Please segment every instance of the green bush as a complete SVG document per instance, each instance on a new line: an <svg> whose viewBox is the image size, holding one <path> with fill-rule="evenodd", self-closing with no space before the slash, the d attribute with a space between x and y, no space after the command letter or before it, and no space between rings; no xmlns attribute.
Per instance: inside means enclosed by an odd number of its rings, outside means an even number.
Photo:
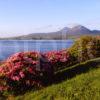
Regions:
<svg viewBox="0 0 100 100"><path fill-rule="evenodd" d="M80 62L88 60L93 58L100 57L100 38L89 36L84 36L80 38L81 39L76 40L74 45L69 49L69 51L73 57L74 59L74 61Z"/></svg>

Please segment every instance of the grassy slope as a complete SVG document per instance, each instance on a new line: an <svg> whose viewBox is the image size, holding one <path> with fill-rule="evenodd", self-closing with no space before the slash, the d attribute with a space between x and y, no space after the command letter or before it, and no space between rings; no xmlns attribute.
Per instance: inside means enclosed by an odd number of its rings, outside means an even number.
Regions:
<svg viewBox="0 0 100 100"><path fill-rule="evenodd" d="M63 70L57 73L56 75L56 80L57 78L58 77L59 82L57 82L57 79L56 81L57 83L54 84L38 91L34 92L31 91L31 92L24 94L26 95L16 97L16 98L13 99L16 100L100 100L100 59L95 59L97 60L93 60L80 64L81 65L76 65L68 69ZM68 71L70 73L66 74L64 74ZM67 75L66 77L64 76Z"/></svg>

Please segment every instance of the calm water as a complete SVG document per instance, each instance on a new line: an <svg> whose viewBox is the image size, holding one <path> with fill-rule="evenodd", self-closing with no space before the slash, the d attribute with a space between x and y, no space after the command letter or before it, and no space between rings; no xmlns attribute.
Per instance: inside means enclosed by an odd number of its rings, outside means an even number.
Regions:
<svg viewBox="0 0 100 100"><path fill-rule="evenodd" d="M17 53L15 52L28 51L33 51L46 52L52 50L59 50L63 49L68 48L71 46L72 46L72 45L74 41L72 40L0 40L0 60L6 59L6 58L12 54Z"/></svg>

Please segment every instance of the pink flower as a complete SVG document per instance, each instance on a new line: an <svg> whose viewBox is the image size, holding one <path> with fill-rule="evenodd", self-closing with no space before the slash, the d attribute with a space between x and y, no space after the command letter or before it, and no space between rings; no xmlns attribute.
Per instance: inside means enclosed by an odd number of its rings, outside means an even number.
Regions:
<svg viewBox="0 0 100 100"><path fill-rule="evenodd" d="M20 77L16 76L16 81L19 81L20 79Z"/></svg>
<svg viewBox="0 0 100 100"><path fill-rule="evenodd" d="M32 74L33 73L33 69L32 68L28 68L28 71Z"/></svg>
<svg viewBox="0 0 100 100"><path fill-rule="evenodd" d="M10 78L15 81L19 81L20 79L20 77L18 76L14 76Z"/></svg>
<svg viewBox="0 0 100 100"><path fill-rule="evenodd" d="M39 62L37 61L33 61L32 64L35 65Z"/></svg>
<svg viewBox="0 0 100 100"><path fill-rule="evenodd" d="M24 78L25 76L25 74L21 71L19 74L21 78Z"/></svg>

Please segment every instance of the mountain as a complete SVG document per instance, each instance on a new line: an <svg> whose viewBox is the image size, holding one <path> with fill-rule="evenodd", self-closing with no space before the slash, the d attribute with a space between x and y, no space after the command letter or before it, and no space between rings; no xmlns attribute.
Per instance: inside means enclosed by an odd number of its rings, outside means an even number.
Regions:
<svg viewBox="0 0 100 100"><path fill-rule="evenodd" d="M71 34L76 34L74 33L80 34L84 34L89 33L87 34L92 33L90 32L92 31L87 28L83 26L79 25L77 26L76 26L70 29L69 32Z"/></svg>
<svg viewBox="0 0 100 100"><path fill-rule="evenodd" d="M100 35L100 30L91 30L81 25L76 25L78 26L75 26L71 28L65 27L62 29L56 32L42 33L34 33L26 35L16 37L8 38L1 38L4 39L14 39L23 40L27 40L30 39L28 40L35 39L57 39L55 40L60 39L66 39L73 38L77 38L84 35Z"/></svg>
<svg viewBox="0 0 100 100"><path fill-rule="evenodd" d="M66 33L72 28L65 27L64 28L60 30L60 31L64 33L65 32Z"/></svg>

